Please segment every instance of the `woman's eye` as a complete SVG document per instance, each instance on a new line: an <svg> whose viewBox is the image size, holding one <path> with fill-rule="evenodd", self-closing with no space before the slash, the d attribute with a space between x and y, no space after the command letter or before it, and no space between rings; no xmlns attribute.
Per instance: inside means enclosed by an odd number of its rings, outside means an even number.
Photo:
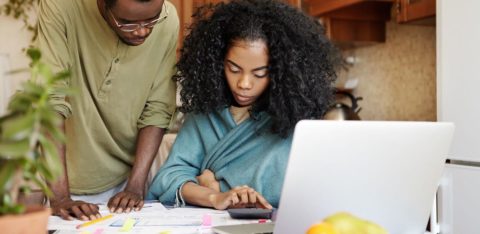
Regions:
<svg viewBox="0 0 480 234"><path fill-rule="evenodd" d="M233 67L229 67L229 71L233 73L237 73L241 71L237 68Z"/></svg>
<svg viewBox="0 0 480 234"><path fill-rule="evenodd" d="M269 75L268 74L267 72L263 73L257 73L259 74L255 73L254 72L254 76L257 78L263 78Z"/></svg>

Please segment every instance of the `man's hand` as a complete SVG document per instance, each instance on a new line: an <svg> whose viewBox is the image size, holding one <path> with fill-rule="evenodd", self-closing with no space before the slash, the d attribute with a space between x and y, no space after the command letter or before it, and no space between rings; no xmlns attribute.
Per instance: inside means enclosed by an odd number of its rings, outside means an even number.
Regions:
<svg viewBox="0 0 480 234"><path fill-rule="evenodd" d="M265 198L252 188L245 185L243 186L236 187L227 192L223 193L217 193L210 195L210 200L214 208L220 210L224 210L228 208L258 207L260 208L271 209L273 208Z"/></svg>
<svg viewBox="0 0 480 234"><path fill-rule="evenodd" d="M203 171L201 175L196 177L196 178L198 181L200 186L207 187L216 191L216 192L220 192L220 186L219 182L215 179L215 176L213 172L207 169Z"/></svg>
<svg viewBox="0 0 480 234"><path fill-rule="evenodd" d="M98 206L94 204L89 203L82 201L74 201L69 198L62 200L49 203L51 208L53 215L59 216L63 219L68 220L79 219L85 221L89 220L93 220L101 217Z"/></svg>
<svg viewBox="0 0 480 234"><path fill-rule="evenodd" d="M143 195L143 191L142 189L142 193L133 192L125 190L125 191L120 192L118 193L110 199L107 206L112 213L121 213L123 212L128 213L133 210L137 211L141 210L144 204Z"/></svg>
<svg viewBox="0 0 480 234"><path fill-rule="evenodd" d="M133 165L126 187L123 192L118 193L110 199L107 205L111 213L127 213L133 210L137 211L141 210L144 204L144 199L145 186L148 172L151 166L158 149L165 130L154 126L148 126L139 130L137 141L137 148L135 154L135 159Z"/></svg>

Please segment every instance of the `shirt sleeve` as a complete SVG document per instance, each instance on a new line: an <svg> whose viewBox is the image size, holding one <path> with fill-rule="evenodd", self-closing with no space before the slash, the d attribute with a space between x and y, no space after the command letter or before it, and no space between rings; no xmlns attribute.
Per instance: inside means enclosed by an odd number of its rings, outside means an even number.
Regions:
<svg viewBox="0 0 480 234"><path fill-rule="evenodd" d="M64 15L66 14L66 9L62 9L61 2L63 1L39 1L38 20L38 36L35 42L35 44L40 50L42 54L42 61L48 64L52 68L53 72L59 72L70 68L70 57L68 51L67 42L66 23ZM72 109L64 94L57 93L53 93L48 99L58 113L67 118L72 114ZM66 80L62 80L56 84L60 87L68 87L70 81Z"/></svg>
<svg viewBox="0 0 480 234"><path fill-rule="evenodd" d="M177 192L181 187L184 184L189 181L196 183L198 183L196 176L199 175L204 157L205 150L199 132L200 129L196 122L194 117L188 116L185 120L184 124L180 130L166 162L160 169L151 184L147 195L147 199L152 200L158 200L161 202L170 204L177 203L178 196Z"/></svg>
<svg viewBox="0 0 480 234"><path fill-rule="evenodd" d="M170 33L168 47L165 54L161 60L161 72L154 83L143 111L137 123L139 129L149 126L156 126L162 128L167 128L169 125L176 107L176 84L172 78L176 71L175 67L176 61L176 52L179 27L178 18L176 14L171 14L174 18L175 26L173 32ZM171 11L176 12L172 6Z"/></svg>

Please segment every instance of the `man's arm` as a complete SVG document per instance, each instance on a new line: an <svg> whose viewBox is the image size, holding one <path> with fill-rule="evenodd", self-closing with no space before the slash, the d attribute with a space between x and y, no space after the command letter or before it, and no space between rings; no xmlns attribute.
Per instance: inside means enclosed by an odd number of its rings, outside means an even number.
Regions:
<svg viewBox="0 0 480 234"><path fill-rule="evenodd" d="M109 200L108 205L111 212L121 213L124 212L129 212L133 209L137 211L141 209L144 203L145 187L147 176L155 156L158 150L165 131L164 129L153 126L148 126L141 129L138 134L136 151L134 164L125 189L121 192L117 194Z"/></svg>
<svg viewBox="0 0 480 234"><path fill-rule="evenodd" d="M59 177L56 182L50 184L51 189L55 197L50 198L50 206L51 206L53 215L56 215L68 220L72 220L76 218L83 220L92 220L101 217L99 213L99 207L96 205L88 203L81 201L73 201L70 196L67 171L66 170L65 144L57 143L58 154L61 161L63 173ZM62 117L61 130L65 133L65 127L64 122Z"/></svg>

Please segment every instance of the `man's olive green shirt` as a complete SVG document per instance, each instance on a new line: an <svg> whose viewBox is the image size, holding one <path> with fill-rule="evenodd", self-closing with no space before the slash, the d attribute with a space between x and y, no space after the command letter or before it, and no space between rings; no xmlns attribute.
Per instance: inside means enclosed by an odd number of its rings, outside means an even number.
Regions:
<svg viewBox="0 0 480 234"><path fill-rule="evenodd" d="M177 37L179 28L178 16L172 3L166 2L169 14L166 20L156 25L150 35L141 46L128 46L122 42L100 14L96 0L41 0L39 8L39 31L37 46L41 49L43 60L52 66L55 71L70 69L72 75L65 84L74 89L77 94L67 98L60 95L52 95L51 100L56 110L66 118L66 150L67 168L70 190L73 194L92 194L107 190L119 184L127 178L133 165L138 131L147 126L168 127L175 108L175 83L171 78L175 71ZM162 16L167 11L162 10Z"/></svg>

